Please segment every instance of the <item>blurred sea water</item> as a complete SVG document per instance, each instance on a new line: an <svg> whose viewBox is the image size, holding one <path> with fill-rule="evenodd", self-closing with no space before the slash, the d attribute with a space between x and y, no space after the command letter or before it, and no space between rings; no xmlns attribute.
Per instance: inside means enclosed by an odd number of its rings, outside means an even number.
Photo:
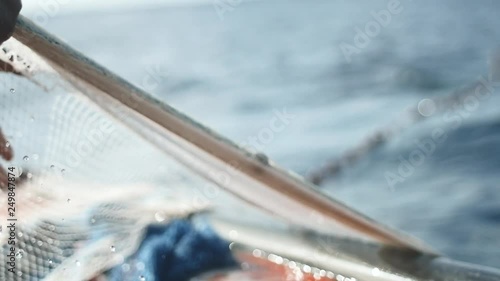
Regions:
<svg viewBox="0 0 500 281"><path fill-rule="evenodd" d="M282 1L243 2L221 19L212 5L187 7L159 7L135 10L59 15L50 19L44 27L99 62L199 121L239 143L253 141L258 150L267 154L280 165L305 175L354 147L379 129L399 120L407 108L416 108L422 99L434 99L449 95L458 89L471 85L481 77L489 77L488 59L500 46L500 2L491 0L400 1L401 13L392 14L389 23L348 61L339 46L343 43L354 45L357 27L363 30L374 18L373 13L387 9L389 1L303 1ZM468 110L460 103L446 111L437 110L432 116L408 128L322 185L330 195L382 222L404 230L426 241L439 250L457 259L496 267L500 266L500 124L499 98L495 87L490 97L479 100L474 110ZM445 139L402 181L391 187L386 178L387 172L397 173L401 164L429 138L436 128L445 133ZM279 111L294 117L282 130L274 130L271 139L259 138Z"/></svg>

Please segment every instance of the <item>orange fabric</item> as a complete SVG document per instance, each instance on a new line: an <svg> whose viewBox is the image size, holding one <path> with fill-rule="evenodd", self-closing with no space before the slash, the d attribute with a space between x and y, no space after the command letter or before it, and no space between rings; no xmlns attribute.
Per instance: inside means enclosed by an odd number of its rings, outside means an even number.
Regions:
<svg viewBox="0 0 500 281"><path fill-rule="evenodd" d="M304 272L297 268L293 269L288 266L274 263L267 260L267 259L255 257L250 255L245 255L240 257L243 263L249 263L251 269L247 270L235 271L223 273L219 273L214 275L205 281L331 281L335 279L324 277L317 279L314 278L313 274Z"/></svg>

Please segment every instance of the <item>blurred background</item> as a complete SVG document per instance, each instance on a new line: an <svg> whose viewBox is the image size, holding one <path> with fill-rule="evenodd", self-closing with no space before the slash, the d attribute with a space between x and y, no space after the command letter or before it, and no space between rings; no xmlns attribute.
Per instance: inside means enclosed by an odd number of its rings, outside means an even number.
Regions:
<svg viewBox="0 0 500 281"><path fill-rule="evenodd" d="M490 94L477 95L474 86L477 81L487 82L494 68L494 56L500 45L500 2L492 0L394 1L377 0L253 1L222 0L206 1L131 0L123 1L25 1L25 15L95 60L180 110L240 144L268 155L280 165L308 177L329 163L335 163L361 144L369 144L367 149L356 154L356 161L349 162L320 185L325 192L383 223L402 229L426 241L440 251L457 259L497 267L500 263L500 157L500 100L493 85L483 86ZM433 137L437 129L443 137L439 143ZM434 142L427 151L422 143Z"/></svg>

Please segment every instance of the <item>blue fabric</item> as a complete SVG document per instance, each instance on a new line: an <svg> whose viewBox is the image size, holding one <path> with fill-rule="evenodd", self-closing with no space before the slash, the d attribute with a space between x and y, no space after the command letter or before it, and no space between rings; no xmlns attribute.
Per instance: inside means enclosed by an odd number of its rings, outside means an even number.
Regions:
<svg viewBox="0 0 500 281"><path fill-rule="evenodd" d="M217 236L207 223L200 226L195 226L187 220L176 220L167 225L153 225L148 228L144 239L137 252L125 262L126 266L119 266L110 271L108 280L117 281L131 280L162 281L186 281L202 273L213 270L229 268L237 266L237 264L230 252L228 243Z"/></svg>

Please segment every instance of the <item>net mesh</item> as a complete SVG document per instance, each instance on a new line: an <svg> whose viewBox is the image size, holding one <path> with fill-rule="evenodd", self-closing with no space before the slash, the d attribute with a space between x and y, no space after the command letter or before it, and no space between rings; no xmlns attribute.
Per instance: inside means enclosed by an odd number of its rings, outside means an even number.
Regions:
<svg viewBox="0 0 500 281"><path fill-rule="evenodd" d="M0 127L15 155L12 161L2 163L3 169L11 168L17 176L15 183L15 213L8 212L9 194L7 189L3 189L0 198L0 223L2 230L0 237L0 280L89 280L120 263L136 250L144 234L145 227L150 224L167 223L171 219L185 216L205 209L208 203L207 193L193 187L208 185L203 181L190 173L172 159L118 121L115 117L128 118L118 103L109 105L114 111L114 116L108 114L61 76L46 62L27 47L12 38L0 47ZM16 218L14 235L8 227L12 218ZM14 248L9 243L11 234L16 236L16 244ZM7 266L11 261L15 267Z"/></svg>
<svg viewBox="0 0 500 281"><path fill-rule="evenodd" d="M167 224L174 219L203 211L210 207L218 215L248 222L253 220L276 227L289 225L266 217L256 208L251 208L219 189L213 182L256 206L287 219L291 223L344 236L357 234L363 236L367 227L378 234L401 242L403 238L386 231L368 219L349 211L341 204L328 200L299 183L300 179L274 168L266 156L242 151L225 140L147 96L133 91L142 100L123 101L130 86L98 67L91 67L93 63L63 47L41 31L31 30L39 36L27 44L36 49L36 40L41 40L57 50L67 52L70 61L56 61L46 53L42 57L13 37L1 45L0 56L0 127L8 142L3 145L14 149L15 158L1 164L15 175L15 189L2 188L0 199L0 261L4 266L0 270L0 280L90 280L126 261L138 249L150 224ZM178 126L185 130L181 137L163 123L169 121L177 125L187 123L192 130ZM355 227L342 229L332 208L346 221L356 220ZM203 141L210 143L203 149L228 155L224 161L199 148ZM84 77L70 71L82 71L79 64L91 68L92 75ZM331 211L329 216L320 215L311 201ZM24 25L17 35L23 41L32 27ZM232 231L222 234L234 241L239 234ZM141 110L133 111L134 102L143 106ZM10 245L10 236L16 236L16 245ZM158 114L163 109L176 116ZM144 108L154 111L152 115L145 114ZM109 79L99 80L98 73ZM226 146L220 149L218 140ZM9 227L15 219L15 229ZM13 204L14 211L9 210L9 204ZM71 59L76 59L76 64L71 65ZM70 64L67 72L64 63ZM90 77L96 80L88 83ZM304 195L309 201L305 204Z"/></svg>

